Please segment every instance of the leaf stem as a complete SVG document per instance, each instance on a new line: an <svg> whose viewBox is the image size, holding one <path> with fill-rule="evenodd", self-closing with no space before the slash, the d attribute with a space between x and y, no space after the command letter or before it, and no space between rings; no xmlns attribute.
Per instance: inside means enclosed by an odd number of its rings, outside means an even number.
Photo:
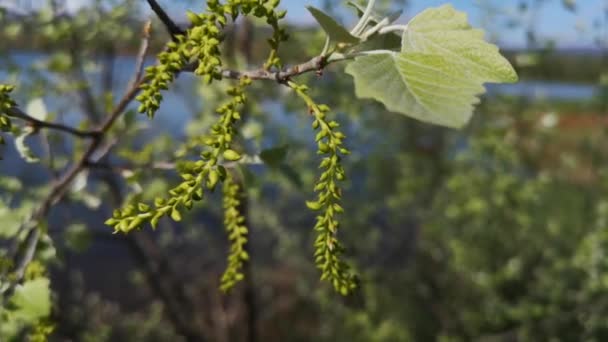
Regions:
<svg viewBox="0 0 608 342"><path fill-rule="evenodd" d="M393 32L397 31L398 32L402 32L402 33L408 30L408 25L390 25L388 26L383 27L378 31L380 34L384 34L389 32Z"/></svg>
<svg viewBox="0 0 608 342"><path fill-rule="evenodd" d="M379 31L387 25L389 24L389 18L384 18L384 19L371 28L369 30L362 34L361 38L364 42L368 38L374 34Z"/></svg>
<svg viewBox="0 0 608 342"><path fill-rule="evenodd" d="M351 31L351 34L357 36L361 33L359 32L364 29L368 22L371 16L373 8L375 4L376 0L369 0L366 8L362 16L359 21Z"/></svg>

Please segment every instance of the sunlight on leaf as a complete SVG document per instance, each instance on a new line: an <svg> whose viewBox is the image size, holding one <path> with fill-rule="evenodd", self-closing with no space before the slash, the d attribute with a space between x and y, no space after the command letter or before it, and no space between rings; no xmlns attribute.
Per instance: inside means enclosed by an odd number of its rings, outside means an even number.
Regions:
<svg viewBox="0 0 608 342"><path fill-rule="evenodd" d="M483 84L487 82L517 82L517 76L511 65L499 52L497 47L483 40L483 31L472 29L467 22L466 14L457 11L449 4L440 7L429 9L413 18L403 36L401 53L391 53L359 57L347 66L346 72L354 77L356 94L359 98L372 98L384 104L389 110L407 115L421 121L459 129L468 122L473 112L473 106L480 101L477 96L485 92Z"/></svg>

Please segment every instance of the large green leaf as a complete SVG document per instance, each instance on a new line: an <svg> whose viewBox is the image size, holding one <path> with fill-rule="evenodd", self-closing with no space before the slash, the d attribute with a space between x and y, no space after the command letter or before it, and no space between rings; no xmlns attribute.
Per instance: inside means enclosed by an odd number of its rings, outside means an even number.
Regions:
<svg viewBox="0 0 608 342"><path fill-rule="evenodd" d="M471 29L466 20L466 14L454 10L452 6L446 5L441 7L427 10L417 16L409 23L407 31L403 35L401 52L370 55L359 57L347 66L346 72L354 76L356 95L361 98L372 98L384 104L390 110L426 122L459 129L468 122L472 114L474 105L478 103L478 96L484 92L483 82L513 82L517 80L517 76L510 64L498 51L497 47L483 41L483 31Z"/></svg>
<svg viewBox="0 0 608 342"><path fill-rule="evenodd" d="M480 83L475 81L471 78L453 62L441 56L416 53L394 53L392 54L373 55L358 58L347 66L346 71L354 77L355 81L356 95L361 98L372 98L383 103L389 110L407 115L418 120L439 125L457 128L462 127L469 120L473 110L473 105L478 102L476 95L485 91Z"/></svg>
<svg viewBox="0 0 608 342"><path fill-rule="evenodd" d="M484 31L471 28L467 21L467 14L454 9L451 5L447 4L440 7L427 9L413 18L408 25L408 29L404 33L402 37L402 52L412 52L439 55L449 59L481 82L516 82L518 78L510 63L500 54L497 46L484 41Z"/></svg>
<svg viewBox="0 0 608 342"><path fill-rule="evenodd" d="M331 40L335 42L348 43L354 44L359 42L358 38L350 34L348 30L342 26L331 17L326 14L320 10L312 6L306 6L309 11L327 34Z"/></svg>

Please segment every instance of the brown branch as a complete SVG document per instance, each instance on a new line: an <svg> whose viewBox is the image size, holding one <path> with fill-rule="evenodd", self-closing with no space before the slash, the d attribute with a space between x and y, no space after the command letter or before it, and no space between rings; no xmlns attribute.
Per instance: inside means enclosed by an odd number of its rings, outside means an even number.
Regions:
<svg viewBox="0 0 608 342"><path fill-rule="evenodd" d="M26 113L16 107L12 107L14 108L9 109L7 115L16 118L26 121L29 125L36 129L50 129L68 133L80 138L95 138L101 133L97 131L85 131L79 130L69 126L57 123L48 122L37 119Z"/></svg>
<svg viewBox="0 0 608 342"><path fill-rule="evenodd" d="M151 8L164 25L169 33L174 40L176 36L185 34L185 31L180 28L168 15L156 1L157 0L147 0L147 1Z"/></svg>

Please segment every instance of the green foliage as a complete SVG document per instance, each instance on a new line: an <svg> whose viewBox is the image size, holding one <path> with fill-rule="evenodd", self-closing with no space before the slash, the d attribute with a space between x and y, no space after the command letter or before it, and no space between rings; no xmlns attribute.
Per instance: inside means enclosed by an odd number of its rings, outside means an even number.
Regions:
<svg viewBox="0 0 608 342"><path fill-rule="evenodd" d="M45 341L47 336L53 331L52 326L44 322L44 318L49 316L51 309L51 294L49 286L49 279L41 277L26 281L25 283L16 287L13 294L10 298L6 307L0 307L0 335L7 338L16 338L24 327L35 326L32 332L28 333L30 340L37 341Z"/></svg>
<svg viewBox="0 0 608 342"><path fill-rule="evenodd" d="M30 313L49 313L27 304L29 299L47 305L47 298L25 290L34 282L44 282L46 261L54 261L71 276L68 294L59 292L55 340L67 331L76 341L178 341L202 331L208 341L233 340L247 326L240 321L250 289L263 308L257 323L259 340L346 341L579 341L607 340L608 218L606 160L604 121L586 113L603 112L584 101L561 102L491 96L479 103L480 113L464 131L447 130L383 112L378 103L353 101L352 79L331 63L342 61L362 74L390 61L392 77L413 87L402 90L413 95L429 91L446 102L430 101L423 94L418 106L437 110L437 120L455 126L468 120L447 115L470 110L485 77L502 78L487 59L475 60L473 53L486 51L481 32L464 26L463 14L446 9L417 16L406 28L392 24L396 17L373 11L357 30L337 29L359 39L351 45L328 29L330 44L320 53L325 34L321 30L302 30L280 45L282 61L264 70L263 39L254 42L254 56L245 64L218 54L222 68L241 71L259 62L261 67L252 75L272 75L279 65L303 63L302 56L328 56L318 66L326 76L296 75L284 79L256 80L247 89L247 106L235 102L231 93L232 114L208 115L214 107L222 107L229 81L205 83L204 74L184 95L201 97L202 111L194 104L183 135L156 134L168 124L182 124L180 116L159 117L151 124L127 111L101 141L112 149L98 164L96 152L62 199L57 197L48 228L59 248L56 255L48 235L44 234L19 286L21 297L14 301L3 289L12 284L20 261L6 247L17 242L23 252L24 228L53 188L31 181L29 171L59 176L76 163L89 142L41 128L35 140L50 143L52 155L36 149L41 164L19 171L24 184L0 176L0 275L8 274L0 286L7 303L0 310L0 339L12 341L44 339L53 329L47 318ZM143 227L171 201L165 216L185 222L153 233L154 254L143 259L119 294L137 291L137 302L151 304L126 312L101 292L84 296L86 286L73 285L73 267L82 261L76 253L109 241L107 234L79 224L84 216L97 220L121 200L106 180L113 177L129 193L124 202L135 206L124 231L141 215L146 217L132 229ZM100 56L103 39L124 41L127 30L100 13L103 24L89 23L94 11L78 12L76 25L45 11L43 24L17 24L4 30L41 30L49 48L57 49L86 32L83 56ZM43 78L33 78L31 87L20 83L14 98L62 95L87 88L72 79L79 56L64 51L44 56L37 68L52 75L53 87ZM218 291L217 266L224 259L223 234L216 234L222 215L230 248L220 287L226 292L243 278L249 250L258 260L250 269L256 281L224 298ZM223 185L223 206L213 200L186 213L189 191L220 199L207 191L210 184ZM302 210L305 193L316 187L315 199L308 203L318 217L312 234L299 228L313 221L310 212ZM121 253L93 260L113 270L131 262ZM381 72L373 88L385 100L390 86ZM364 283L354 291L357 280L345 260L356 254L357 269ZM573 119L599 127L592 132L567 126ZM190 72L199 66L197 58L179 59L181 67ZM94 101L108 109L114 99L106 92ZM231 32L217 26L226 43L221 50L232 48ZM333 286L317 286L314 265ZM311 152L309 128L311 119L319 138ZM546 58L537 59L539 71L556 68ZM236 9L239 16L255 7L242 0ZM403 29L408 43L422 50L402 52ZM346 160L342 132L346 133L353 152ZM248 248L249 228L256 231L256 245ZM181 46L189 39L185 34L165 49ZM131 232L127 247L146 232ZM395 8L395 2L378 0L375 5ZM155 283L146 268L157 271L161 282ZM79 129L96 127L84 117ZM350 295L337 300L332 287ZM177 114L180 110L165 101L162 106ZM183 175L176 188L171 185L173 175ZM39 110L27 105L23 110L33 116ZM108 222L120 226L122 212ZM290 83L300 96L295 96L283 86ZM314 263L306 251L314 242ZM365 6L357 6L361 19L367 11ZM533 78L529 70L521 70L522 77ZM14 124L17 135L28 131ZM161 206L145 205L157 198ZM346 173L352 182L339 180ZM456 43L460 34L468 41ZM594 69L580 67L581 74ZM421 77L430 84L415 83ZM49 119L73 120L73 116ZM365 59L374 65L358 64Z"/></svg>
<svg viewBox="0 0 608 342"><path fill-rule="evenodd" d="M28 321L33 321L45 317L49 315L51 306L50 298L49 279L39 278L38 279L27 281L22 285L17 286L13 295L11 298L10 304L17 308L13 313L16 320L22 319Z"/></svg>
<svg viewBox="0 0 608 342"><path fill-rule="evenodd" d="M219 105L208 135L199 134L206 121L197 119L191 131L197 133L176 149L173 139L158 139L135 152L131 147L142 124L125 110L105 122L101 114L113 112L112 81L108 82L100 100L86 95L93 87L88 86L85 71L96 66L81 60L90 50L51 53L41 67L65 80L57 86L56 93L77 92L84 95L84 109L92 120L82 122L78 130L61 125L63 133L91 139L90 145L80 142L74 143L73 154L86 156L81 160L56 160L51 142L59 141L58 136L40 134L41 141L49 145L45 156L36 157L25 143L29 136L40 133L41 127L26 125L15 140L17 149L27 162L42 161L57 179L45 200L40 201L39 209L33 210L30 203L1 202L0 216L11 219L0 234L15 239L16 253L26 255L23 279L14 280L16 263L1 249L0 272L10 276L1 283L3 292L8 285L14 288L8 307L0 309L1 332L9 336L21 336L24 327L32 340L43 340L53 329L46 320L51 310L50 292L45 263L56 256L52 241L44 231L29 257L22 231L43 232L26 220L41 213L45 215L69 193L74 202L97 208L103 203L102 197L90 196L87 188L100 188L99 193L111 193L117 202L122 201L117 184L124 180L133 192L106 222L115 232L128 233L149 224L155 229L163 217L182 222L187 211L222 183L224 224L230 245L226 269L220 280L220 289L226 293L244 278L243 266L249 259L247 244L249 236L242 205L254 174L246 170L241 181L237 181L234 170L243 169L243 164L265 164L281 172L296 185L310 184L317 197L306 203L316 216L314 228L314 262L323 280L331 284L336 292L353 299L359 281L346 259L345 246L351 242L343 237L341 228L351 219L344 213L343 185L346 177L342 158L350 154L338 122L329 118L330 108L312 99L334 93L311 94L303 82L292 80L306 72L322 72L328 64L342 61L348 64L346 72L354 76L356 93L359 97L376 99L389 109L423 121L450 127L461 127L468 122L485 82L512 82L518 79L511 67L494 46L483 41L483 32L470 28L465 15L448 6L427 10L413 19L408 26L393 25L402 11L384 16L371 9L357 6L360 21L350 31L328 15L313 7L308 8L326 34L326 46L310 61L285 70L278 49L289 42L287 32L278 25L286 12L277 10L280 0L209 0L204 13L187 13L191 25L183 35L174 35L158 55L158 63L146 69L140 88L138 111L152 118L161 106L163 95L181 72L192 71L206 87L216 87L219 80L244 75L237 85L226 90L228 101ZM315 182L312 175L286 163L287 146L264 150L260 141L253 149L241 141L253 138L261 140L261 134L239 135L238 125L249 118L254 110L245 106L252 79L276 82L278 87L289 86L304 103L312 117L321 172ZM241 16L261 18L272 31L268 56L259 70L227 70L233 66L222 50L228 24ZM102 45L111 50L114 40L129 39L119 25L100 25L90 31L86 29L95 11L83 12L72 23L60 18L54 21L52 9L44 9L38 19L49 23L32 27L42 27L44 39L52 46L78 39L81 32L86 32L83 45ZM375 334L359 335L359 339L411 339L410 334L399 330L394 318L378 324L369 314L362 313L346 323L353 329L367 328ZM445 210L450 219L474 221L475 214L490 221L490 213L478 194L472 199L459 199L467 204L466 210L431 201L435 210ZM91 238L81 225L65 225L63 245L75 251L87 249ZM160 155L182 179L173 189L166 185L166 178L145 175L156 171L151 167ZM7 112L16 105L9 97L13 87L0 85L0 130L13 131ZM27 121L47 123L43 101L33 100L25 111L35 119L18 117ZM476 265L464 247L454 243L451 247L457 261L467 266ZM89 184L89 167L111 172L111 176ZM284 102L279 92L259 87L256 94ZM108 15L112 19L126 21L130 18L124 10L112 9ZM118 157L128 162L116 172L110 154L114 148ZM340 98L353 115L362 110L352 105L352 97ZM217 92L204 100L205 106L215 107L219 97ZM308 43L323 39L318 34L298 48L310 55ZM11 37L17 37L25 26L6 27ZM109 327L102 327L98 339L109 338ZM513 179L495 188L503 190L518 183ZM516 200L524 202L531 190L526 189ZM44 77L38 77L35 87L45 88ZM132 140L128 143L111 145L124 136ZM271 127L267 117L262 125L260 133ZM170 304L168 316L181 316ZM508 201L503 198L497 208L506 210ZM290 215L306 218L304 213L289 211ZM304 159L303 153L296 151L296 158ZM53 188L65 180L66 187ZM260 155L248 155L252 151L261 151ZM416 190L421 191L427 187L417 185ZM516 223L527 221L522 215ZM454 187L463 193L466 187ZM37 224L46 217L36 217ZM483 223L475 221L475 229ZM353 210L353 217L361 214Z"/></svg>
<svg viewBox="0 0 608 342"><path fill-rule="evenodd" d="M245 219L240 209L242 192L241 186L233 180L233 176L228 174L223 186L223 198L224 224L230 243L230 250L225 271L221 278L221 282L220 289L225 292L233 288L235 284L244 278L242 271L243 264L249 260L249 256L245 248L247 241L248 228L244 225Z"/></svg>

